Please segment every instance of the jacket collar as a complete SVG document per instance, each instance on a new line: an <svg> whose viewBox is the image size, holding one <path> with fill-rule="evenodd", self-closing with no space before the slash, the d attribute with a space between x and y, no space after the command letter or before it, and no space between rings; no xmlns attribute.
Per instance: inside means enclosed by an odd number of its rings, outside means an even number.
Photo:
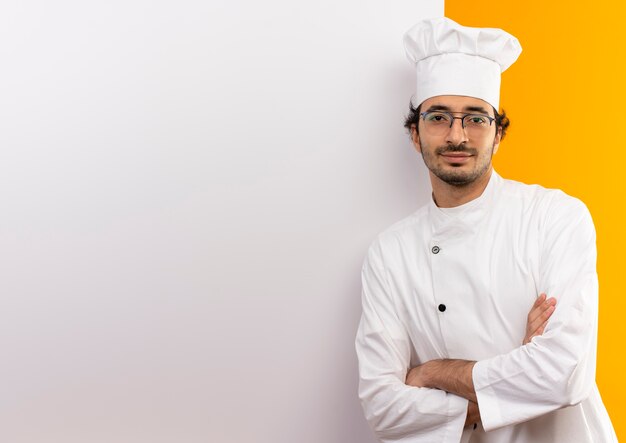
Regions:
<svg viewBox="0 0 626 443"><path fill-rule="evenodd" d="M440 235L451 236L474 232L480 222L490 210L494 195L497 189L501 187L503 180L493 169L490 179L486 187L481 195L475 199L462 205L452 208L439 208L435 203L432 196L428 204L429 208L429 216L431 220L433 231L433 235Z"/></svg>

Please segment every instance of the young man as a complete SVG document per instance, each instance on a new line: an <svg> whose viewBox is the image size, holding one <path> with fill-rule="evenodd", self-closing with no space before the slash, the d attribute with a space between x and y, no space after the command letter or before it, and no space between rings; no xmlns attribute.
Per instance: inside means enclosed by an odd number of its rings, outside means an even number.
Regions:
<svg viewBox="0 0 626 443"><path fill-rule="evenodd" d="M598 292L594 225L584 203L561 192L502 179L492 168L492 159L508 125L506 116L498 114L500 74L516 60L522 50L515 38L501 30L463 27L444 17L418 23L405 36L405 47L417 70L417 90L407 123L414 144L430 172L433 201L379 235L370 248L363 267L363 312L356 340L360 377L359 393L366 417L383 442L494 442L523 443L564 442L613 442L617 440L595 383L595 370Z"/></svg>

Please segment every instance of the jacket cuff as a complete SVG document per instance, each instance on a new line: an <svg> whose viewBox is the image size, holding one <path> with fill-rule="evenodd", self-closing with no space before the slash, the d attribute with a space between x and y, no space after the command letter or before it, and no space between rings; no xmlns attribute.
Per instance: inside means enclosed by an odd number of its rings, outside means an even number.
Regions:
<svg viewBox="0 0 626 443"><path fill-rule="evenodd" d="M483 428L487 432L497 428L503 426L503 420L502 413L495 390L491 387L491 382L488 375L489 368L488 361L483 360L477 362L474 366L472 372L472 376Z"/></svg>

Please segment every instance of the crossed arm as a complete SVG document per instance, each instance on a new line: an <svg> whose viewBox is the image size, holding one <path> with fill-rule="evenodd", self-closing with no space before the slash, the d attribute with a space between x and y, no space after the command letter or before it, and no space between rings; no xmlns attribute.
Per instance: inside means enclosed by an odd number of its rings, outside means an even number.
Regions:
<svg viewBox="0 0 626 443"><path fill-rule="evenodd" d="M398 294L390 283L390 259L395 253L395 244L383 238L371 246L363 267L363 313L357 334L356 347L359 364L359 394L367 420L381 440L387 442L405 441L409 435L415 443L428 441L459 442L465 425L480 421L486 431L531 420L562 408L578 404L589 397L595 386L595 361L598 289L596 269L595 232L590 215L582 203L552 193L553 198L545 203L550 209L540 221L538 236L540 249L537 254L539 266L535 275L536 287L549 294L557 296L559 308L552 312L555 300L541 307L541 302L534 306L527 318L527 332L519 347L478 361L434 360L413 368L408 365L416 351L397 310ZM548 326L536 316L544 312L549 319Z"/></svg>
<svg viewBox="0 0 626 443"><path fill-rule="evenodd" d="M480 413L478 408L477 399L472 376L472 371L476 361L454 359L439 359L430 361L412 368L407 372L406 385L417 387L433 388L455 394L469 400L465 425L473 424L480 421ZM549 297L542 293L536 300L527 317L526 335L523 340L524 345L530 342L534 337L542 335L549 319L555 309L556 299Z"/></svg>

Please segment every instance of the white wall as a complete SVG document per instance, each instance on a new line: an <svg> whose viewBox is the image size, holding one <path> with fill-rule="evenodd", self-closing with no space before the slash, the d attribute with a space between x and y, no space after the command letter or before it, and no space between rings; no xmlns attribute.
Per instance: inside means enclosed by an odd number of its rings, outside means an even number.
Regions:
<svg viewBox="0 0 626 443"><path fill-rule="evenodd" d="M360 264L375 234L424 203L429 193L425 172L401 125L413 88L413 70L403 56L401 34L418 19L443 15L443 0L258 1L39 0L5 1L0 5L0 347L0 441L13 443L144 442L365 443L375 441L365 422L356 396L357 378L353 341L360 311Z"/></svg>

